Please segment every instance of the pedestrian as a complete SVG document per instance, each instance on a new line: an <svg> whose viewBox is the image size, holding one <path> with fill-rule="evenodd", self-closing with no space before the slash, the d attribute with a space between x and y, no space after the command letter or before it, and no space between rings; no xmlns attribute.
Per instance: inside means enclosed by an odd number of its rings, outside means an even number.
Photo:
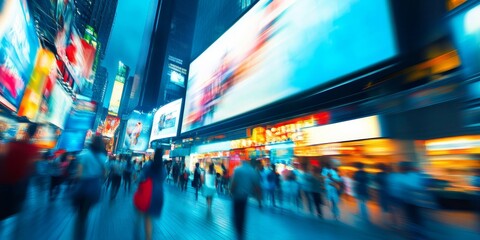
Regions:
<svg viewBox="0 0 480 240"><path fill-rule="evenodd" d="M297 181L297 177L293 171L285 171L284 174L284 180L281 187L283 191L284 200L286 204L290 209L297 210L298 208L299 185Z"/></svg>
<svg viewBox="0 0 480 240"><path fill-rule="evenodd" d="M278 201L276 202L280 202L281 205L283 200L282 187L282 177L279 172L278 172L275 164L271 164L272 172L274 173L275 177L275 189L274 194L277 196L275 196Z"/></svg>
<svg viewBox="0 0 480 240"><path fill-rule="evenodd" d="M132 163L131 159L132 158L127 156L126 159L125 166L123 170L123 177L124 189L126 193L128 193L130 192L132 176L134 169L134 167Z"/></svg>
<svg viewBox="0 0 480 240"><path fill-rule="evenodd" d="M144 221L145 240L151 240L153 236L152 229L152 218L160 218L164 202L164 189L163 185L167 174L162 161L164 150L161 148L156 148L153 161L146 165L141 172L139 179L140 182L137 190L134 195L134 204Z"/></svg>
<svg viewBox="0 0 480 240"><path fill-rule="evenodd" d="M333 163L331 161L327 161L322 171L322 175L325 180L325 184L327 199L329 201L332 214L334 216L335 220L339 220L340 214L340 210L338 206L340 201L340 193L342 190L342 179L339 175L337 171L332 167Z"/></svg>
<svg viewBox="0 0 480 240"><path fill-rule="evenodd" d="M323 214L322 210L323 200L322 194L324 191L324 183L323 178L320 173L320 169L317 167L311 167L309 172L305 174L306 180L307 182L306 195L308 202L308 209L312 214L315 208L317 218L323 218Z"/></svg>
<svg viewBox="0 0 480 240"><path fill-rule="evenodd" d="M186 191L189 178L190 173L185 164L184 164L181 171L180 179L180 185L181 191Z"/></svg>
<svg viewBox="0 0 480 240"><path fill-rule="evenodd" d="M175 185L179 184L178 183L178 181L180 173L180 164L175 158L172 168L172 176L174 184Z"/></svg>
<svg viewBox="0 0 480 240"><path fill-rule="evenodd" d="M237 237L237 239L241 240L245 238L245 230L246 210L248 198L251 194L257 195L261 190L260 183L260 179L258 174L248 161L242 160L241 166L237 167L234 171L232 179L230 192L231 192L233 199L233 211L234 225Z"/></svg>
<svg viewBox="0 0 480 240"><path fill-rule="evenodd" d="M76 189L74 190L73 199L74 206L76 210L76 218L74 232L74 239L85 239L86 231L86 227L89 211L100 199L102 183L105 176L105 161L107 157L104 143L102 137L98 136L94 136L91 141L90 145L80 153L77 159L78 161L77 179Z"/></svg>
<svg viewBox="0 0 480 240"><path fill-rule="evenodd" d="M265 166L261 172L261 178L262 182L261 187L262 185L262 190L265 201L270 200L271 203L273 207L276 207L275 196L275 192L276 188L275 179L276 177L274 172L268 166Z"/></svg>
<svg viewBox="0 0 480 240"><path fill-rule="evenodd" d="M119 189L121 185L123 170L121 159L123 159L123 155L111 162L111 167L110 165L111 172L109 176L111 177L111 186L112 186L110 194L110 200L114 200L116 197L118 193Z"/></svg>
<svg viewBox="0 0 480 240"><path fill-rule="evenodd" d="M202 181L201 180L201 171L199 163L197 162L195 165L194 174L192 182L192 186L195 190L195 198L197 202L198 200L198 192L201 186Z"/></svg>
<svg viewBox="0 0 480 240"><path fill-rule="evenodd" d="M6 143L5 151L2 158L0 158L0 221L15 215L20 212L26 197L29 182L29 178L33 173L34 167L34 163L40 156L39 149L33 142L33 138L37 130L37 124L31 123L27 128L26 134L23 139Z"/></svg>
<svg viewBox="0 0 480 240"><path fill-rule="evenodd" d="M215 188L216 182L216 174L214 166L214 163L210 163L208 167L208 170L204 173L203 177L203 181L202 193L206 199L208 210L210 212L211 212L212 202L213 202L213 198L216 192L216 186Z"/></svg>
<svg viewBox="0 0 480 240"><path fill-rule="evenodd" d="M55 199L58 195L59 194L61 185L66 178L67 176L67 171L68 165L71 159L70 155L72 154L65 152L67 153L64 153L58 158L54 160L50 163L51 172L50 183L49 195L50 199L51 200Z"/></svg>
<svg viewBox="0 0 480 240"><path fill-rule="evenodd" d="M368 174L364 169L364 163L360 162L356 164L358 169L355 173L353 179L355 181L354 190L356 198L357 198L360 216L367 222L369 221L369 217L367 203L369 198L368 187L369 178L368 180Z"/></svg>
<svg viewBox="0 0 480 240"><path fill-rule="evenodd" d="M378 166L379 171L375 176L375 181L377 185L378 189L378 203L381 208L382 212L382 218L384 223L390 221L390 224L395 224L395 219L392 213L392 197L390 196L389 183L388 184L389 178L390 170L388 166L381 162ZM388 219L388 215L390 215L390 219Z"/></svg>

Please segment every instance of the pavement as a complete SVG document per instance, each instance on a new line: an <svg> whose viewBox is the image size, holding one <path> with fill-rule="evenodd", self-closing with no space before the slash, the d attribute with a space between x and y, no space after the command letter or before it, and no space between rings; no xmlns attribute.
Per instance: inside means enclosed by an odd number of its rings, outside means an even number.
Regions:
<svg viewBox="0 0 480 240"><path fill-rule="evenodd" d="M373 224L363 222L348 210L354 206L347 202L342 203L342 215L340 221L335 221L329 214L328 209L324 209L325 219L319 219L306 214L299 208L275 208L266 206L260 209L255 201L251 201L248 207L247 220L247 239L277 239L281 240L300 239L361 239L406 239L402 233L378 226L376 216L372 219ZM220 195L214 199L212 211L208 213L204 197L200 195L199 200L195 201L193 189L189 188L187 192L181 192L170 184L166 184L165 204L161 218L155 220L153 228L153 239L184 239L189 240L204 239L208 240L217 239L235 239L232 223L232 208L230 198ZM74 215L67 192L63 191L56 200L50 201L45 187L31 186L23 212L0 223L0 239L6 240L41 239L39 240L72 239ZM129 193L121 189L116 199L111 203L105 193L101 201L92 210L89 217L87 238L92 240L99 239L135 239L136 234L141 233L143 228L138 224L141 220L132 203L133 190ZM476 233L470 233L464 229L441 227L445 225L435 225L440 227L442 233L431 239L480 239ZM377 216L373 210L372 215Z"/></svg>

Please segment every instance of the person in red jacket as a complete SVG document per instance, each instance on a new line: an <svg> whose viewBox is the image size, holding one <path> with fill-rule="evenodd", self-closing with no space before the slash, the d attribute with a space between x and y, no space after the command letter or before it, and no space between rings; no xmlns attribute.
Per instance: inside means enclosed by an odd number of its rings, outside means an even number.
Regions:
<svg viewBox="0 0 480 240"><path fill-rule="evenodd" d="M13 141L8 143L6 153L0 161L0 221L14 215L20 211L26 196L28 186L29 178L33 171L34 167L34 162L39 158L39 149L32 141L37 129L37 124L31 123L28 127L25 138L18 141Z"/></svg>

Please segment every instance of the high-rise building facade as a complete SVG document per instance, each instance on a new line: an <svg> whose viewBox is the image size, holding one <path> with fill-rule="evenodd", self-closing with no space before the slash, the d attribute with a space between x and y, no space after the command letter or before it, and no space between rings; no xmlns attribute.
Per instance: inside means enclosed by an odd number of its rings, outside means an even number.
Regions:
<svg viewBox="0 0 480 240"><path fill-rule="evenodd" d="M90 20L92 16L94 6L96 1L99 1L97 0L75 0L74 2L75 8L76 6L76 11L74 11L74 19L75 25L81 37L85 34L85 31L90 22Z"/></svg>
<svg viewBox="0 0 480 240"><path fill-rule="evenodd" d="M95 0L95 4L93 10L89 23L96 31L98 35L99 48L97 48L97 51L100 51L100 57L103 59L105 55L106 49L112 29L114 19L118 3L118 0Z"/></svg>
<svg viewBox="0 0 480 240"><path fill-rule="evenodd" d="M107 86L108 72L106 68L104 67L98 67L95 76L95 81L93 85L93 93L92 100L93 100L99 103L103 103L106 91Z"/></svg>
<svg viewBox="0 0 480 240"><path fill-rule="evenodd" d="M122 115L121 114L120 109L120 104L123 96L125 84L128 76L129 74L129 67L123 63L124 62L119 61L119 64L111 96L109 105L108 110L109 115L118 116Z"/></svg>

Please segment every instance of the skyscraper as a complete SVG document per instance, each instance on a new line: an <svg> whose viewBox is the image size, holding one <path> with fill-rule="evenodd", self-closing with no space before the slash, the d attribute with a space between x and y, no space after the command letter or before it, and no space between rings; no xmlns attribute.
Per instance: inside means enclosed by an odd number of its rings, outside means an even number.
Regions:
<svg viewBox="0 0 480 240"><path fill-rule="evenodd" d="M103 103L106 91L107 86L108 72L106 68L101 66L97 70L95 76L95 81L93 85L93 95L92 100L96 101L98 103Z"/></svg>
<svg viewBox="0 0 480 240"><path fill-rule="evenodd" d="M129 67L120 61L119 60L119 64L113 88L109 106L108 109L109 115L118 116L122 114L119 110L120 110L120 105L124 90L124 88L129 72Z"/></svg>
<svg viewBox="0 0 480 240"><path fill-rule="evenodd" d="M101 59L103 59L105 55L106 48L110 36L115 15L118 3L118 0L95 0L95 4L93 10L90 20L90 25L97 31L98 35L97 39L100 44L100 49L99 47L100 55Z"/></svg>

